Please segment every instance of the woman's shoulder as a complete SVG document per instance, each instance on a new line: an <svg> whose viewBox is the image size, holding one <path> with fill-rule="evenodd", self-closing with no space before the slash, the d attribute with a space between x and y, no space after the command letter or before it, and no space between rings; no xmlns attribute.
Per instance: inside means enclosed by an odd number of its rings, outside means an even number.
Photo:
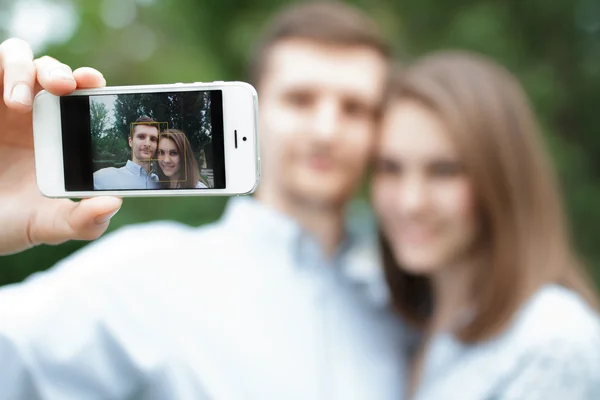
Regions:
<svg viewBox="0 0 600 400"><path fill-rule="evenodd" d="M578 293L558 285L547 285L536 292L519 310L509 328L502 334L480 347L479 361L486 359L476 366L481 375L497 376L506 381L507 398L523 398L512 393L532 393L541 388L540 382L550 382L545 391L546 396L531 396L531 398L599 398L589 397L588 393L598 393L600 389L597 379L600 374L600 316ZM576 393L587 393L580 396L561 397L561 393L568 390L569 385L578 387ZM550 388L557 389L555 394Z"/></svg>
<svg viewBox="0 0 600 400"><path fill-rule="evenodd" d="M600 349L600 315L577 293L567 288L557 285L547 285L542 288L529 299L517 314L515 320L507 334L528 346L543 347L554 345L584 349Z"/></svg>
<svg viewBox="0 0 600 400"><path fill-rule="evenodd" d="M501 398L541 398L561 399L565 398L594 399L600 394L600 384L597 379L600 374L600 316L582 297L572 290L556 285L549 285L541 289L524 304L511 327L503 337L501 349L505 364L503 379L507 381L502 390L504 394ZM502 362L495 362L495 367L501 369Z"/></svg>

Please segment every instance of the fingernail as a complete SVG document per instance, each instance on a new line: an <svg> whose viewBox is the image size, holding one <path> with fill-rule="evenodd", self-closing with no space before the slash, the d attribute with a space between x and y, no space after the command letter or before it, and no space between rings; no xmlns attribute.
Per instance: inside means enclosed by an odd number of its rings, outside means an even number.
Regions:
<svg viewBox="0 0 600 400"><path fill-rule="evenodd" d="M105 223L109 221L114 215L116 215L119 210L118 208L116 211L107 213L96 217L95 222L100 225Z"/></svg>
<svg viewBox="0 0 600 400"><path fill-rule="evenodd" d="M103 83L100 84L105 86L107 82L106 81L105 77L99 72L98 71L98 75L99 75L103 82Z"/></svg>
<svg viewBox="0 0 600 400"><path fill-rule="evenodd" d="M32 94L30 89L27 85L23 84L19 84L15 86L12 92L11 101L16 102L28 106L32 105Z"/></svg>
<svg viewBox="0 0 600 400"><path fill-rule="evenodd" d="M56 78L70 80L74 80L72 73L70 73L62 68L56 68L52 70L51 70L49 75L53 78Z"/></svg>

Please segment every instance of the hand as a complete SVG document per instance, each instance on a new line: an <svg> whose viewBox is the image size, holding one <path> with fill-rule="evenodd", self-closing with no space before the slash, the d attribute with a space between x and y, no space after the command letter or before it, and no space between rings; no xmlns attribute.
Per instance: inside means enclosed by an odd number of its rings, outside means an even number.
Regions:
<svg viewBox="0 0 600 400"><path fill-rule="evenodd" d="M50 199L42 196L37 187L35 176L32 124L32 100L36 93L44 89L56 95L67 95L77 88L103 87L106 83L101 73L91 68L82 68L72 71L70 67L47 56L34 60L32 50L26 42L18 39L9 39L0 44L0 87L3 91L3 100L0 104L0 255L18 252L38 244L58 244L68 240L91 240L97 238L107 229L110 219L121 207L121 199L113 197L99 197L76 202L66 199Z"/></svg>

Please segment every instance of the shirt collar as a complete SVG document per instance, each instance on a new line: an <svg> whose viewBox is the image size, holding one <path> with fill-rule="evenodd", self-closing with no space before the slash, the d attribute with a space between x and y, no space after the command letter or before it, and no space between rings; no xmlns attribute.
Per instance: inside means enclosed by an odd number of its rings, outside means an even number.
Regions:
<svg viewBox="0 0 600 400"><path fill-rule="evenodd" d="M268 235L273 242L284 243L292 243L300 239L303 233L301 226L291 217L277 210L262 203L251 196L240 197L232 198L228 203L222 218L223 223L237 230L249 233L251 238L255 238L262 240ZM257 237L257 232L261 233Z"/></svg>
<svg viewBox="0 0 600 400"><path fill-rule="evenodd" d="M143 167L136 163L131 160L128 160L125 166L128 170L135 174L139 176L143 176L147 175L146 171Z"/></svg>
<svg viewBox="0 0 600 400"><path fill-rule="evenodd" d="M265 204L251 196L232 198L228 203L222 218L224 224L236 231L245 233L250 240L269 241L269 245L273 250L280 249L289 253L291 257L309 257L321 252L321 247L314 237L304 230L297 221L290 216ZM387 304L389 300L389 295L380 266L380 262L377 243L355 234L353 227L346 227L344 238L333 259L333 265L352 281L363 285L369 296L377 303Z"/></svg>
<svg viewBox="0 0 600 400"><path fill-rule="evenodd" d="M321 245L313 235L305 230L294 218L272 207L267 205L251 196L235 197L229 201L223 216L223 222L239 230L246 231L254 237L260 231L260 240L267 236L273 245L284 246L288 249L294 251L312 248L321 252ZM356 237L346 228L342 241L336 252L335 259L345 257L356 244Z"/></svg>

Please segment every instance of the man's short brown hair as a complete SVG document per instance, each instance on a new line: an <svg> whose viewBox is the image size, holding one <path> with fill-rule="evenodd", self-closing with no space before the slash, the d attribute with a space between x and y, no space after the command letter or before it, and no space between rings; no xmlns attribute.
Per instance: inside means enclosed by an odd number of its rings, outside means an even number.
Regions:
<svg viewBox="0 0 600 400"><path fill-rule="evenodd" d="M130 134L133 138L133 133L136 125L147 125L152 126L159 130L159 123L154 119L150 117L146 116L141 116L136 119L133 124L131 124Z"/></svg>
<svg viewBox="0 0 600 400"><path fill-rule="evenodd" d="M137 123L141 125L147 125L156 124L157 122L156 120L150 117L146 116L141 116L136 119L135 123Z"/></svg>
<svg viewBox="0 0 600 400"><path fill-rule="evenodd" d="M313 1L289 7L277 14L271 21L259 42L250 65L250 79L254 85L258 86L265 70L265 63L269 50L278 42L289 39L305 39L329 45L350 46L362 46L373 49L387 59L391 58L391 48L379 31L375 23L363 12L351 6L339 1Z"/></svg>

